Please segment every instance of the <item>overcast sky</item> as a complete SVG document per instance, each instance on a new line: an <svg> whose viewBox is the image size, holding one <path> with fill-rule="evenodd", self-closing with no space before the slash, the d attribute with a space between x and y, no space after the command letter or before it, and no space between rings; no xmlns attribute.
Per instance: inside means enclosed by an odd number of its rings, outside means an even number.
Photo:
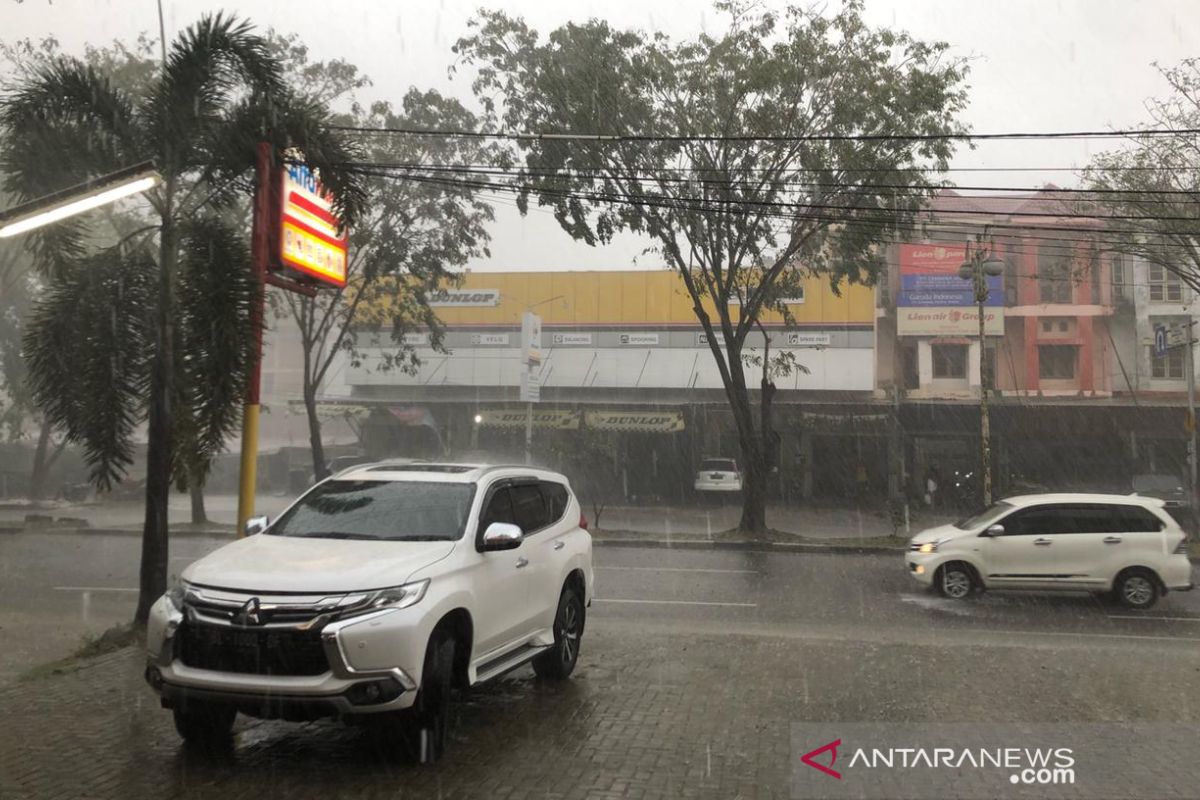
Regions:
<svg viewBox="0 0 1200 800"><path fill-rule="evenodd" d="M1145 121L1143 102L1148 96L1165 94L1164 84L1152 66L1154 60L1169 65L1200 53L1200 2L1192 0L866 0L866 14L870 23L903 28L920 38L947 40L957 54L973 58L966 121L975 132L1076 130L1131 126ZM463 34L479 0L242 0L238 2L163 0L168 37L206 10L231 9L265 26L299 34L317 59L343 57L355 63L375 81L367 98L399 99L408 86L431 87L468 98L466 80L448 78L452 43ZM131 39L142 30L157 35L158 23L155 0L0 0L0 36L6 40L55 35L69 52L80 52L85 42L102 44L116 38ZM656 255L640 255L643 245L630 237L600 249L572 242L547 213L534 210L523 220L512 206L499 201L490 259L471 266L476 269L598 269L660 266ZM717 22L711 3L700 0L554 0L511 0L490 4L521 15L542 32L570 20L603 17L615 26L660 30L678 38L694 35ZM961 150L954 167L1077 167L1087 162L1100 143L1084 141L1036 142L983 142L975 151ZM956 173L957 183L1025 187L1052 180L1068 187L1076 178L1069 172L997 173Z"/></svg>

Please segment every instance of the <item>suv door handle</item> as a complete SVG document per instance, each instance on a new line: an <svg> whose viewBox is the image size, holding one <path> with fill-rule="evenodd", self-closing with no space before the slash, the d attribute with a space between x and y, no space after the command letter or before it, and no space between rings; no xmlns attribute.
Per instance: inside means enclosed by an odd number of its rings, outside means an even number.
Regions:
<svg viewBox="0 0 1200 800"><path fill-rule="evenodd" d="M520 569L528 565L529 563L528 559L524 557L519 557L516 563L516 568Z"/></svg>
<svg viewBox="0 0 1200 800"><path fill-rule="evenodd" d="M1044 538L1038 538L1033 541L1033 544L1037 546L1048 546L1052 544L1052 540Z"/></svg>
<svg viewBox="0 0 1200 800"><path fill-rule="evenodd" d="M564 548L565 544L562 540L559 540L554 543L553 548L555 551L560 550Z"/></svg>
<svg viewBox="0 0 1200 800"><path fill-rule="evenodd" d="M1106 536L1102 541L1106 544L1117 544L1122 542L1122 538L1118 536Z"/></svg>

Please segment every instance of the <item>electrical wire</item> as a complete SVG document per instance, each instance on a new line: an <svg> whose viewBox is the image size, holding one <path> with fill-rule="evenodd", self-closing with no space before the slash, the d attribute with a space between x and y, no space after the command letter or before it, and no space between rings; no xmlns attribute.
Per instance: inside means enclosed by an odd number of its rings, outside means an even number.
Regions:
<svg viewBox="0 0 1200 800"><path fill-rule="evenodd" d="M933 134L846 134L756 135L673 134L669 135L573 133L478 131L458 129L427 129L338 125L329 125L327 129L349 133L380 135L426 136L449 138L497 139L519 141L543 140L558 141L633 142L799 142L805 141L828 142L863 141L961 141L1098 139L1193 135L1200 134L1200 128L1099 130L1045 132L961 133Z"/></svg>

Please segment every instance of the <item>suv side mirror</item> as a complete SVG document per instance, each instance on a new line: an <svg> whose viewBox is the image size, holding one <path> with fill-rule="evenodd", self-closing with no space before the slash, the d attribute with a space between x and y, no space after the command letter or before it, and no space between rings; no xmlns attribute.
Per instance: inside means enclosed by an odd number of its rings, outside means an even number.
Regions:
<svg viewBox="0 0 1200 800"><path fill-rule="evenodd" d="M1005 535L1005 529L1003 525L997 523L986 528L980 535L984 537L999 537Z"/></svg>
<svg viewBox="0 0 1200 800"><path fill-rule="evenodd" d="M266 530L270 522L269 517L265 516L258 516L247 519L244 530L244 535L249 536L255 535L261 533Z"/></svg>
<svg viewBox="0 0 1200 800"><path fill-rule="evenodd" d="M523 538L523 530L515 524L500 522L493 522L488 526L483 535L479 551L499 551L515 549L520 546Z"/></svg>

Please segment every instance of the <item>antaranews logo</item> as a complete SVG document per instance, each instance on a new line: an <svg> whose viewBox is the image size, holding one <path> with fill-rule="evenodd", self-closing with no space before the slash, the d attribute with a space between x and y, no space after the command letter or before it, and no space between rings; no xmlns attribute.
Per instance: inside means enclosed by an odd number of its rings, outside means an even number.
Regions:
<svg viewBox="0 0 1200 800"><path fill-rule="evenodd" d="M799 754L798 777L804 785L814 788L822 796L841 796L847 791L864 798L874 797L874 787L907 785L920 786L935 796L940 785L952 786L968 771L977 771L997 793L1003 784L1034 786L1074 785L1076 758L1070 747L1031 745L972 746L964 742L953 746L942 746L952 738L906 737L900 746L873 736L855 738L838 737Z"/></svg>

